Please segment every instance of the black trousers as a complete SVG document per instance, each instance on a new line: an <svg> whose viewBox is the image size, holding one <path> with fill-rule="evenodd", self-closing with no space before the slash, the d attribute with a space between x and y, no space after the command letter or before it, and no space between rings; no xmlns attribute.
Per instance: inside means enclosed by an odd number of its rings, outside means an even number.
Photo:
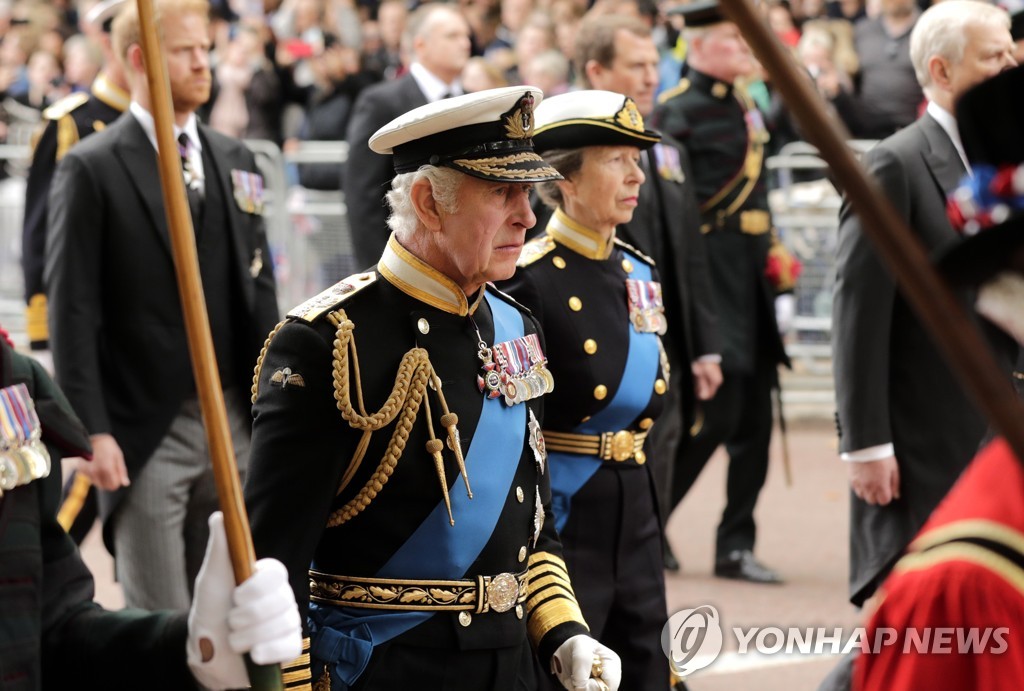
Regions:
<svg viewBox="0 0 1024 691"><path fill-rule="evenodd" d="M421 689L425 691L535 691L537 687L534 654L528 642L524 641L521 645L507 648L472 650L462 650L404 644L400 637L376 647L365 671L351 687L332 685L329 691L394 691L402 689ZM314 682L322 672L322 667L313 669Z"/></svg>
<svg viewBox="0 0 1024 691"><path fill-rule="evenodd" d="M721 558L736 550L754 549L756 530L753 512L767 473L772 425L771 391L777 376L775 365L762 361L751 375L724 372L724 381L712 401L701 402L698 416L699 432L681 447L674 463L669 514L685 497L715 450L724 443L730 459L727 477L727 503L717 531L716 544L716 557Z"/></svg>
<svg viewBox="0 0 1024 691"><path fill-rule="evenodd" d="M623 674L620 689L632 691L666 691L669 685L670 665L661 648L661 632L667 619L660 524L658 519L655 492L649 463L643 466L616 467L604 464L573 498L568 520L561 534L565 561L581 611L593 637L620 655ZM552 690L562 688L547 678L541 687Z"/></svg>

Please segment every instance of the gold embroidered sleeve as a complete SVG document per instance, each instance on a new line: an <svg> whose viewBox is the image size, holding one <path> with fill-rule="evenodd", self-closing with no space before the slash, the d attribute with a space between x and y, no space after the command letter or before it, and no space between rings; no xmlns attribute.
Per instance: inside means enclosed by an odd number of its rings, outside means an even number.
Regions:
<svg viewBox="0 0 1024 691"><path fill-rule="evenodd" d="M536 647L547 633L562 623L573 622L586 626L582 613L576 600L564 562L561 558L545 551L532 554L528 563L529 582L527 588L528 593L526 603L528 631L531 641Z"/></svg>
<svg viewBox="0 0 1024 691"><path fill-rule="evenodd" d="M281 665L284 688L290 691L312 691L310 661L310 638L306 636L303 640L303 653L297 658Z"/></svg>

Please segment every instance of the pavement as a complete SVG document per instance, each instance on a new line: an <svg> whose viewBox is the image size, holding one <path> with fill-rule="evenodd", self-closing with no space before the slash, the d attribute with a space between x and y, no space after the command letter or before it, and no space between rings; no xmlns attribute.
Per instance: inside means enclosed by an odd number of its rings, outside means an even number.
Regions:
<svg viewBox="0 0 1024 691"><path fill-rule="evenodd" d="M759 535L756 553L761 561L779 572L786 581L781 585L755 585L712 577L715 528L724 506L726 458L722 450L711 460L690 494L669 520L668 537L683 566L680 574L667 574L668 613L710 604L718 610L723 631L723 653L709 666L686 679L691 691L813 691L839 659L829 654L738 654L739 640L732 630L739 627L746 635L751 627L807 630L822 627L829 632L842 628L844 642L861 620L859 612L845 599L848 564L848 497L845 470L837 458L834 426L823 420L808 419L789 424L792 485L786 484L779 435L773 437L772 464L757 510ZM124 606L119 587L113 580L112 562L102 546L96 528L83 543L83 553L97 580L97 600L111 609ZM770 646L775 639L764 638Z"/></svg>

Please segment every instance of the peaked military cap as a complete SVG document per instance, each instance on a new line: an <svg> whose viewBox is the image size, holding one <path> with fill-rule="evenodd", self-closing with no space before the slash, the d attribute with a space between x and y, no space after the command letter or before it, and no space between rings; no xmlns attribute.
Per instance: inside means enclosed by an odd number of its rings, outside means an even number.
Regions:
<svg viewBox="0 0 1024 691"><path fill-rule="evenodd" d="M953 283L979 285L1005 269L1024 271L1024 134L1019 126L1024 120L1024 65L1004 72L969 90L957 103L957 120L966 152L975 176L965 180L951 196L948 206L955 226L966 217L974 222L973 227L965 226L965 234L974 233L944 250L938 258L938 267Z"/></svg>
<svg viewBox="0 0 1024 691"><path fill-rule="evenodd" d="M395 119L377 131L369 140L370 149L381 154L393 154L396 173L412 172L424 165L449 167L480 179L495 181L538 182L562 178L534 152L534 108L543 100L543 93L534 87L519 86L487 90L439 101L416 108Z"/></svg>
<svg viewBox="0 0 1024 691"><path fill-rule="evenodd" d="M635 146L642 149L650 148L662 138L657 131L645 129L643 118L632 99L621 94L602 90L585 90L558 95L546 100L537 110L534 143L536 150L541 153L554 149L575 148L590 146Z"/></svg>
<svg viewBox="0 0 1024 691"><path fill-rule="evenodd" d="M668 10L667 15L680 15L684 17L686 27L693 28L708 26L726 21L730 21L721 11L718 0L702 0L677 6Z"/></svg>

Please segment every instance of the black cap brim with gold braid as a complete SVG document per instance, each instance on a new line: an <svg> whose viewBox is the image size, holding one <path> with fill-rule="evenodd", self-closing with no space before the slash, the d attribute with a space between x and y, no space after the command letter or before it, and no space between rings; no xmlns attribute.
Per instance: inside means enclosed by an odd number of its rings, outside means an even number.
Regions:
<svg viewBox="0 0 1024 691"><path fill-rule="evenodd" d="M534 146L537 152L542 153L556 149L571 149L592 146L633 146L646 150L661 140L661 134L645 128L643 118L633 100L621 94L600 90L587 90L558 95L547 100L538 108L536 126L534 133Z"/></svg>
<svg viewBox="0 0 1024 691"><path fill-rule="evenodd" d="M560 175L535 153L532 138L534 128L533 109L543 98L542 91L526 86L494 89L438 101L410 111L377 131L370 140L370 148L380 154L392 154L396 173L414 172L424 165L448 167L481 179L499 182L519 182L530 183L561 179Z"/></svg>

